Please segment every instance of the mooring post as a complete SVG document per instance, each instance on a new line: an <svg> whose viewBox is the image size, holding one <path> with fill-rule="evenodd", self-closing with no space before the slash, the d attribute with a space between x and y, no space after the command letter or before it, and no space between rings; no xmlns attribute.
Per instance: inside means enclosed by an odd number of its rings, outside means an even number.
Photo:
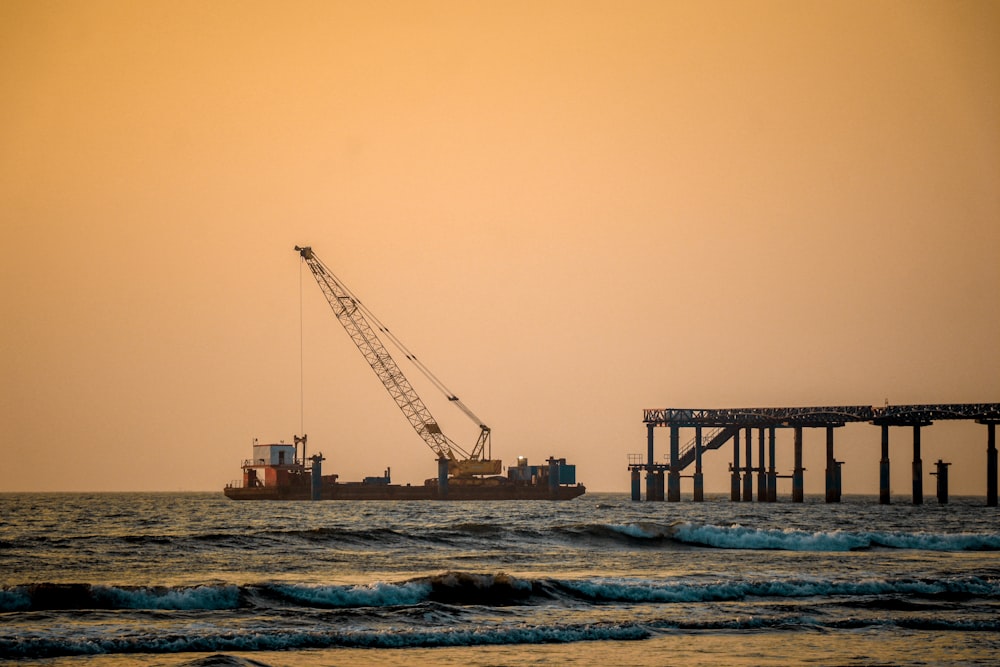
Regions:
<svg viewBox="0 0 1000 667"><path fill-rule="evenodd" d="M998 506L998 453L996 443L996 422L990 422L986 424L988 429L987 470L987 506L994 507Z"/></svg>
<svg viewBox="0 0 1000 667"><path fill-rule="evenodd" d="M655 500L656 490L655 492L656 482L654 475L654 424L647 422L647 451L646 492L646 500L651 501Z"/></svg>
<svg viewBox="0 0 1000 667"><path fill-rule="evenodd" d="M930 474L937 476L936 485L936 493L939 504L948 504L948 468L951 464L940 459L935 463L936 471Z"/></svg>
<svg viewBox="0 0 1000 667"><path fill-rule="evenodd" d="M837 465L834 453L834 427L828 425L826 428L826 460L825 479L826 483L825 498L827 503L838 502L836 491L836 471Z"/></svg>
<svg viewBox="0 0 1000 667"><path fill-rule="evenodd" d="M886 505L890 504L890 470L889 447L889 424L881 424L881 449L880 472L880 489L879 502Z"/></svg>
<svg viewBox="0 0 1000 667"><path fill-rule="evenodd" d="M696 466L694 476L694 501L701 502L704 500L704 492L702 462L702 426L697 426L695 430L695 464Z"/></svg>
<svg viewBox="0 0 1000 667"><path fill-rule="evenodd" d="M792 501L800 503L804 501L804 470L802 466L802 427L796 426L794 429L794 464L792 480Z"/></svg>
<svg viewBox="0 0 1000 667"><path fill-rule="evenodd" d="M731 470L731 501L736 502L740 502L740 429L735 429L734 436L733 460Z"/></svg>
<svg viewBox="0 0 1000 667"><path fill-rule="evenodd" d="M913 451L912 474L912 504L917 505L923 505L923 500L922 468L920 430L921 426L918 424L913 424Z"/></svg>
<svg viewBox="0 0 1000 667"><path fill-rule="evenodd" d="M776 428L772 426L769 430L769 458L768 481L768 502L776 502L777 498L777 481L776 462Z"/></svg>
<svg viewBox="0 0 1000 667"><path fill-rule="evenodd" d="M752 488L753 484L752 473L752 429L747 426L745 436L745 448L746 460L743 481L743 501L750 502L753 500Z"/></svg>
<svg viewBox="0 0 1000 667"><path fill-rule="evenodd" d="M668 489L667 500L673 502L678 502L680 499L680 480L679 457L679 427L673 424L670 428L670 462L668 482Z"/></svg>

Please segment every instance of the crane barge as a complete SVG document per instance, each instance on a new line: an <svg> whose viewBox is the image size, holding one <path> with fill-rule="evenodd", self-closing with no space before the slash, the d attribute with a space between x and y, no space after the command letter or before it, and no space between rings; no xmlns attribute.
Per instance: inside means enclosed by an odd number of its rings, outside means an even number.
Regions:
<svg viewBox="0 0 1000 667"><path fill-rule="evenodd" d="M392 484L388 467L382 476L368 477L360 482L341 482L338 475L322 475L322 454L306 457L307 435L293 437L293 444L253 444L253 457L243 462L243 479L225 486L224 495L235 500L336 499L347 500L425 500L429 499L480 500L572 499L585 493L585 487L575 481L575 466L550 456L543 466L531 466L523 456L502 475L502 460L492 458L490 428L431 372L323 263L309 247L295 246L296 250L312 274L333 312L413 429L435 454L438 462L438 475L417 486ZM377 333L376 329L412 363L430 382L480 428L479 437L471 448L463 448L446 436Z"/></svg>

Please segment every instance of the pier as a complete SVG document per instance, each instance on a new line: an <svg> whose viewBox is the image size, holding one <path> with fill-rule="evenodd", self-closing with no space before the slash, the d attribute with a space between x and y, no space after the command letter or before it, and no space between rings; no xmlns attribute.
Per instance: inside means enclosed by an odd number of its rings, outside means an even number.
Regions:
<svg viewBox="0 0 1000 667"><path fill-rule="evenodd" d="M985 425L987 432L986 463L986 497L988 506L997 506L998 481L996 427L1000 422L1000 403L963 404L760 408L719 409L646 409L642 418L647 428L646 454L629 455L632 500L641 500L644 474L646 501L680 501L681 477L692 477L694 484L694 501L704 500L703 455L732 442L732 462L730 466L730 497L732 501L753 501L756 475L756 500L763 502L776 502L778 478L790 478L792 482L792 502L804 502L803 433L804 429L824 429L826 449L825 496L828 503L841 502L843 462L835 457L835 430L849 423L869 423L881 429L881 457L879 465L879 499L881 504L890 504L889 450L890 428L903 429L910 432L912 439L912 503L923 504L923 464L921 456L921 430L940 420L966 420ZM793 465L791 475L779 475L776 468L775 445L777 429L794 429ZM669 463L655 463L654 434L657 427L669 429ZM943 504L948 501L948 463L938 459L936 469L938 501ZM693 437L681 447L681 429L694 430ZM757 455L755 467L753 454L755 431ZM693 465L693 475L681 475Z"/></svg>

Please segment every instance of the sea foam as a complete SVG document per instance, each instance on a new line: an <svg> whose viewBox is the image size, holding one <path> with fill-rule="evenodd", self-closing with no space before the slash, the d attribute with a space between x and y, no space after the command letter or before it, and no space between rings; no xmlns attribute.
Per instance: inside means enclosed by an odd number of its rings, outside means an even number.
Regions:
<svg viewBox="0 0 1000 667"><path fill-rule="evenodd" d="M957 534L865 532L855 532L838 530L813 532L791 529L760 529L737 525L723 526L681 523L672 527L673 538L686 544L731 549L809 551L849 551L880 546L891 548L936 551L981 551L1000 550L1000 533L978 534L961 533Z"/></svg>

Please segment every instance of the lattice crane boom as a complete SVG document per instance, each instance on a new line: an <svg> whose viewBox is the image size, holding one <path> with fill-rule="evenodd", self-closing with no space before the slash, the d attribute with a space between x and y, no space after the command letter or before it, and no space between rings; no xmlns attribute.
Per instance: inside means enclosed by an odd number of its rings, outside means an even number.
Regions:
<svg viewBox="0 0 1000 667"><path fill-rule="evenodd" d="M316 256L310 247L295 246L308 267L335 315L406 418L412 427L438 457L448 459L450 473L460 476L483 474L499 474L502 461L489 458L490 429L434 376L350 291ZM369 319L440 390L480 427L480 435L471 452L466 451L445 435L375 331Z"/></svg>

